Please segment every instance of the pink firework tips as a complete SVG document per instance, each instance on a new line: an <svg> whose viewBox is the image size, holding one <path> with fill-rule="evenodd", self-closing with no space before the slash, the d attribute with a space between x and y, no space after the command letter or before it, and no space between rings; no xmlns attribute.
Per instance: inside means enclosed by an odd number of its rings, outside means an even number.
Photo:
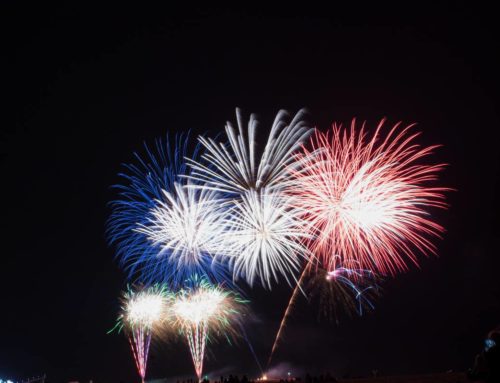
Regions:
<svg viewBox="0 0 500 383"><path fill-rule="evenodd" d="M393 274L407 268L408 262L417 263L416 253L435 253L435 247L431 241L432 237L439 237L444 228L432 220L429 209L446 207L444 192L450 189L432 185L445 164L429 164L423 161L438 146L422 147L416 143L417 133L410 133L412 125L402 128L399 122L383 137L381 131L385 120L380 123L371 138L365 131L364 125L357 131L354 119L349 130L335 124L328 133L316 131L310 141L310 148L305 148L297 157L296 167L292 170L293 176L287 189L293 196L295 207L302 210L304 219L309 222L312 233L308 246L322 267L334 271L340 263L348 267L366 268L382 274Z"/></svg>

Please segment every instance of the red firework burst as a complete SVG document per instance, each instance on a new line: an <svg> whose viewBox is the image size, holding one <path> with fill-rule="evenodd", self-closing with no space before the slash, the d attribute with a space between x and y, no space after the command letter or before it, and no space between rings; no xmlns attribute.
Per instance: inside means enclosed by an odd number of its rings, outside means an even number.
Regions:
<svg viewBox="0 0 500 383"><path fill-rule="evenodd" d="M298 167L294 168L289 189L294 196L296 206L303 211L303 218L310 222L314 234L309 246L322 266L328 270L335 270L339 263L348 267L366 268L382 274L393 274L406 268L408 262L417 263L416 252L426 254L435 253L435 247L431 241L432 237L439 237L444 228L432 220L428 209L433 207L446 208L444 193L448 188L432 186L444 164L430 165L420 161L430 155L437 146L421 147L414 141L420 133L410 133L412 125L402 128L400 123L396 124L384 138L381 133L384 120L380 122L373 136L369 137L363 125L358 132L354 119L349 130L334 124L332 130L327 133L316 131L310 142L311 149L305 148L298 156Z"/></svg>

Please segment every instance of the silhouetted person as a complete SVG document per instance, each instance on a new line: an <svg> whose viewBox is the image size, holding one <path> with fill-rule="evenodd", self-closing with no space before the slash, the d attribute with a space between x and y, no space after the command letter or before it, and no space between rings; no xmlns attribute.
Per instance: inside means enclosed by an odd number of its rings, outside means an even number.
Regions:
<svg viewBox="0 0 500 383"><path fill-rule="evenodd" d="M490 332L484 343L484 349L477 355L476 355L473 368L467 373L470 380L482 380L489 383L496 383L500 382L500 326Z"/></svg>
<svg viewBox="0 0 500 383"><path fill-rule="evenodd" d="M486 341L488 350L485 350L485 356L486 362L488 366L489 371L487 381L490 382L500 382L500 327L498 327L489 333Z"/></svg>

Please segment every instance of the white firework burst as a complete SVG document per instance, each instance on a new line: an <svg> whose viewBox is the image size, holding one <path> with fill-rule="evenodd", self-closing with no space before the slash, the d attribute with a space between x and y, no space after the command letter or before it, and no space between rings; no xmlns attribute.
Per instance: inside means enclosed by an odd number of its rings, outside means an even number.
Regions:
<svg viewBox="0 0 500 383"><path fill-rule="evenodd" d="M164 201L157 201L157 206L150 211L152 218L145 224L136 229L147 236L154 246L159 246L160 250L158 253L156 263L160 262L166 274L175 274L173 278L179 281L183 278L188 277L194 272L201 272L206 275L219 272L218 268L212 264L214 256L222 249L222 240L225 230L223 215L225 214L222 208L217 192L211 190L194 188L188 182L187 186L175 183L173 192L163 191Z"/></svg>
<svg viewBox="0 0 500 383"><path fill-rule="evenodd" d="M254 190L249 191L241 195L241 199L233 201L234 205L230 208L229 229L226 233L224 246L226 250L224 255L229 257L229 262L233 269L233 279L243 277L251 286L258 277L264 287L271 287L272 280L277 281L281 275L290 283L290 279L299 268L302 260L309 257L309 253L304 243L308 239L309 231L304 227L307 223L299 218L299 211L290 207L289 197L285 197L279 193L263 189L260 193Z"/></svg>
<svg viewBox="0 0 500 383"><path fill-rule="evenodd" d="M206 187L232 194L240 194L250 190L259 190L265 187L270 190L277 187L287 177L291 163L295 160L293 155L300 147L311 131L303 120L305 110L300 110L289 123L288 113L283 110L279 111L275 119L266 143L260 156L256 149L256 135L258 122L255 115L251 114L246 130L241 110L236 108L237 128L229 121L226 125L225 130L229 144L219 143L212 139L200 137L199 141L205 147L205 153L201 156L209 164L205 165L199 161L187 160L193 170L190 177L204 183Z"/></svg>

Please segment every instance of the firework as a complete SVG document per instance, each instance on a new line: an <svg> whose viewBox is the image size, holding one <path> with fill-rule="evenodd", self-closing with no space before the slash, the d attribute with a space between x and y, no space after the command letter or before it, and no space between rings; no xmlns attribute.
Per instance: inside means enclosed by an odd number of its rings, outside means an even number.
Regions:
<svg viewBox="0 0 500 383"><path fill-rule="evenodd" d="M374 309L372 299L379 295L380 291L378 284L380 279L371 270L355 269L349 269L342 267L329 272L319 268L312 268L312 262L309 262L304 269L293 292L285 311L274 341L268 361L269 367L283 333L287 321L291 313L297 299L302 291L310 301L315 298L319 300L320 315L338 321L338 313L342 308L349 314L355 313L362 315L364 311Z"/></svg>
<svg viewBox="0 0 500 383"><path fill-rule="evenodd" d="M298 157L301 169L293 171L293 179L288 190L295 196L294 202L304 213L303 218L309 222L314 230L314 237L308 244L325 270L336 270L339 264L347 268L369 269L381 274L393 274L406 268L408 261L417 263L415 250L424 253L435 253L435 247L431 241L432 236L437 238L444 229L430 218L429 209L433 207L445 208L443 192L449 189L430 186L445 165L430 165L420 161L429 156L437 146L421 147L414 142L419 133L409 134L410 125L402 130L398 122L383 139L379 137L384 120L379 125L374 135L368 139L363 126L358 134L353 120L350 131L342 131L340 126L334 125L332 131L325 134L317 131L311 140L311 150L306 149Z"/></svg>
<svg viewBox="0 0 500 383"><path fill-rule="evenodd" d="M237 127L228 121L226 128L227 144L218 143L212 139L200 137L199 140L205 151L202 157L205 163L195 160L188 160L192 170L188 178L196 183L195 187L220 193L223 197L219 206L227 209L227 214L224 218L220 235L213 235L212 238L224 238L223 244L219 242L216 247L218 251L214 258L223 263L228 261L233 274L233 280L243 277L251 286L257 278L267 287L280 276L284 276L288 281L298 269L302 258L308 255L302 240L307 234L298 218L297 213L288 202L288 197L282 196L280 192L289 173L294 160L293 156L310 132L303 120L304 111L300 110L290 122L287 112L281 111L277 114L270 133L261 153L257 153L256 133L258 123L256 117L252 114L246 128L241 111L236 109Z"/></svg>
<svg viewBox="0 0 500 383"><path fill-rule="evenodd" d="M448 188L430 186L444 166L443 164L431 165L418 162L432 154L436 146L422 148L414 142L419 133L410 134L411 125L400 130L400 123L396 124L382 140L379 136L385 120L380 123L371 139L368 139L363 126L358 134L354 119L349 132L342 132L340 126L334 124L332 131L326 134L316 131L310 141L311 150L304 148L296 157L286 189L292 196L294 207L303 212L301 217L310 223L311 237L307 244L312 254L298 281L284 314L269 358L270 362L296 299L306 276L311 272L315 261L316 278L328 278L330 285L320 281L331 297L353 292L357 298L358 310L370 306L370 300L365 299L375 291L370 281L378 274L392 274L405 268L408 261L416 263L415 251L436 253L430 238L439 236L444 229L430 218L428 208L445 208L444 193ZM325 277L321 269L331 270Z"/></svg>
<svg viewBox="0 0 500 383"><path fill-rule="evenodd" d="M213 262L213 256L218 247L217 242L223 229L218 223L223 221L218 216L223 212L217 205L218 198L215 192L193 187L193 182L186 179L187 170L184 164L184 158L188 151L188 135L180 135L174 144L168 141L157 140L154 151L146 147L147 156L143 159L136 154L138 165L126 165L127 172L121 174L124 183L115 187L120 191L120 198L111 204L113 209L108 228L109 241L116 246L121 265L128 273L129 278L147 283L164 282L174 287L194 273L201 274L214 281L225 280L227 276L223 265ZM197 148L192 155L196 158Z"/></svg>
<svg viewBox="0 0 500 383"><path fill-rule="evenodd" d="M258 122L254 114L251 115L246 129L241 111L236 108L237 125L236 129L231 122L227 122L225 130L229 144L218 143L213 139L201 137L198 139L205 149L202 159L206 160L207 165L195 160L188 161L193 169L191 177L200 181L208 187L230 194L240 194L250 190L259 190L265 186L269 189L280 188L288 174L288 170L294 160L293 156L310 133L303 120L304 113L301 109L289 123L288 113L282 110L276 116L267 141L260 156L258 155L256 145L256 135Z"/></svg>
<svg viewBox="0 0 500 383"><path fill-rule="evenodd" d="M223 239L227 230L223 220L227 213L222 207L217 193L212 190L193 188L188 180L188 185L175 184L172 192L163 191L164 201L157 201L157 206L150 212L151 216L145 224L141 224L137 231L146 235L152 246L158 249L158 253L149 266L148 273L163 275L169 280L182 281L194 274L208 275L215 280L225 279L225 266L214 260L215 256L223 250Z"/></svg>
<svg viewBox="0 0 500 383"><path fill-rule="evenodd" d="M173 318L173 326L179 329L181 333L185 335L190 349L196 373L200 381L202 374L204 357L207 340L218 335L229 337L237 335L234 324L238 322L241 312L241 304L245 302L234 293L219 286L213 286L205 280L194 277L188 282L186 287L179 291L172 306Z"/></svg>
<svg viewBox="0 0 500 383"><path fill-rule="evenodd" d="M304 282L305 278L310 270L312 263L312 256L307 263L299 278L286 308L282 319L274 340L269 357L267 366L269 367L271 363L274 354L278 345L279 340L280 340L288 318L297 299L299 292L303 292L302 286Z"/></svg>
<svg viewBox="0 0 500 383"><path fill-rule="evenodd" d="M290 284L290 279L299 268L301 261L307 258L309 254L304 244L305 240L309 238L305 222L299 219L299 211L291 207L288 199L278 192L269 192L264 188L260 193L254 190L242 194L241 199L232 201L233 206L229 210L229 220L224 242L225 251L224 256L229 258L229 263L233 270L233 278L243 277L252 286L255 279L259 278L263 286L270 287L273 280L277 281L281 274Z"/></svg>
<svg viewBox="0 0 500 383"><path fill-rule="evenodd" d="M310 279L308 289L308 295L312 298L318 296L320 310L320 314L330 319L334 319L338 322L339 310L343 308L348 315L355 313L361 316L365 311L374 310L373 299L380 295L380 289L379 285L381 278L370 270L362 269L351 269L343 267L339 267L332 271L328 271L320 269L316 271L314 276Z"/></svg>
<svg viewBox="0 0 500 383"><path fill-rule="evenodd" d="M159 330L164 320L167 316L169 300L169 291L163 286L159 285L155 285L151 287L136 291L130 289L124 293L123 300L122 314L118 317L117 328L126 330L138 372L143 383L145 378L150 344L153 333Z"/></svg>

